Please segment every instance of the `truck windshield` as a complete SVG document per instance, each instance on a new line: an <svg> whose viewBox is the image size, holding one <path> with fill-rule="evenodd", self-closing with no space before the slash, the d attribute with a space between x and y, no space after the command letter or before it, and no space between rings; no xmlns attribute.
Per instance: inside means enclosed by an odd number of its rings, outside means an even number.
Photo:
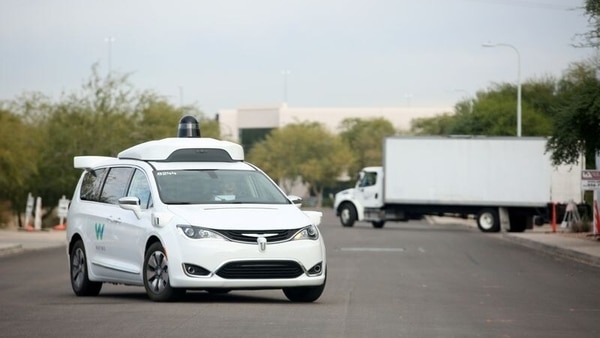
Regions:
<svg viewBox="0 0 600 338"><path fill-rule="evenodd" d="M277 186L260 172L256 171L234 170L166 170L156 172L155 175L161 201L166 204L217 204L240 203L273 204L289 204L290 202Z"/></svg>

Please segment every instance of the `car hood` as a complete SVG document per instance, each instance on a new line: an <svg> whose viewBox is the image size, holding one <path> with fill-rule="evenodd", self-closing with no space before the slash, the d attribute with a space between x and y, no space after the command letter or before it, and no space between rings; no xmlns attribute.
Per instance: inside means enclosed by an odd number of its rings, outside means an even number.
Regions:
<svg viewBox="0 0 600 338"><path fill-rule="evenodd" d="M311 224L310 218L301 210L297 206L291 205L214 205L207 206L191 205L168 205L169 211L176 215L187 223L193 225L217 229L263 229L267 230L282 229L293 229L303 227Z"/></svg>

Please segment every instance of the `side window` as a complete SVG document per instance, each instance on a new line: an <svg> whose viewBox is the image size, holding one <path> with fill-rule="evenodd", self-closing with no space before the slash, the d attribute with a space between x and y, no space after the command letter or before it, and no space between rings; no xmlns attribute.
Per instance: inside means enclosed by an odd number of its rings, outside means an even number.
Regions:
<svg viewBox="0 0 600 338"><path fill-rule="evenodd" d="M137 197L140 201L140 205L142 209L146 209L152 206L150 189L147 178L144 173L140 169L136 169L131 182L127 196L132 196Z"/></svg>
<svg viewBox="0 0 600 338"><path fill-rule="evenodd" d="M97 201L99 198L99 192L106 173L106 168L90 171L86 171L83 179L81 188L80 193L80 198L83 200Z"/></svg>
<svg viewBox="0 0 600 338"><path fill-rule="evenodd" d="M359 183L359 187L364 187L371 186L375 185L377 178L377 173L371 172L365 172Z"/></svg>
<svg viewBox="0 0 600 338"><path fill-rule="evenodd" d="M118 167L109 169L109 171L105 183L100 196L100 201L103 202L113 204L117 204L119 198L125 196L134 168Z"/></svg>

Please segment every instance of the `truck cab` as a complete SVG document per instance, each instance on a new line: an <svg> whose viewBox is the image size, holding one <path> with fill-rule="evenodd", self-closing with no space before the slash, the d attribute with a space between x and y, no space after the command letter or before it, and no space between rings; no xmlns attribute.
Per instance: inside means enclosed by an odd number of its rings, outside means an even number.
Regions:
<svg viewBox="0 0 600 338"><path fill-rule="evenodd" d="M354 188L347 189L335 194L334 209L341 222L344 227L352 227L356 221L370 221L375 228L382 228L386 220L391 220L390 215L386 215L384 204L383 188L384 184L384 172L382 167L365 167L359 173L357 181ZM404 220L403 214L402 217L391 217L395 220Z"/></svg>

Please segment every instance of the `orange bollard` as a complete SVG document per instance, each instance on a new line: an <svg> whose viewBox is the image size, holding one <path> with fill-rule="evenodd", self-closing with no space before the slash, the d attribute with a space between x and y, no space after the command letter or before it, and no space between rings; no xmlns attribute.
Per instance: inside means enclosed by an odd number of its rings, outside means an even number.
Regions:
<svg viewBox="0 0 600 338"><path fill-rule="evenodd" d="M552 232L555 233L556 233L556 225L557 227L556 220L556 205L553 201L552 206L552 222L551 224L552 228Z"/></svg>

